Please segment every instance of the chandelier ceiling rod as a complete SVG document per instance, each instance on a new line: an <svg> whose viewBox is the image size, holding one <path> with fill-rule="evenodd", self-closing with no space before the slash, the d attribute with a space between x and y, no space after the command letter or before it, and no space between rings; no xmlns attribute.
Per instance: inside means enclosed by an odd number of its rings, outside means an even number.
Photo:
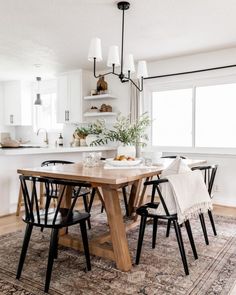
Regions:
<svg viewBox="0 0 236 295"><path fill-rule="evenodd" d="M181 72L174 73L168 74L159 75L147 77L144 78L145 80L152 79L162 78L176 76L190 74L199 73L203 72L219 70L224 69L236 67L236 64L234 64L232 65L222 66L210 68L200 69L201 70L196 70Z"/></svg>
<svg viewBox="0 0 236 295"><path fill-rule="evenodd" d="M122 83L127 82L131 82L140 92L143 91L143 79L148 76L147 72L146 61L139 61L138 64L137 78L140 80L136 84L132 78L131 80L131 75L135 70L134 62L133 59L133 55L129 54L125 60L124 57L124 37L125 33L124 29L125 21L125 10L128 10L130 6L130 2L122 1L117 3L118 9L122 10L122 28L121 45L121 49L120 54L121 62L120 64L119 59L118 46L111 46L109 50L107 65L113 70L103 74L96 74L96 63L102 60L101 41L98 37L91 40L88 57L88 61L93 61L94 65L93 69L94 71L94 77L97 78L108 75L112 74L118 76ZM120 66L120 73L115 72L115 66Z"/></svg>

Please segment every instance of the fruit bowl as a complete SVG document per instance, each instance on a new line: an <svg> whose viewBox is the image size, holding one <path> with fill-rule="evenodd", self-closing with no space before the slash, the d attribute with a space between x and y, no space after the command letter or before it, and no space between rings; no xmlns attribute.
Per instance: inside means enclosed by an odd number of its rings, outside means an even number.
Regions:
<svg viewBox="0 0 236 295"><path fill-rule="evenodd" d="M107 158L106 163L109 165L119 167L125 167L130 166L130 167L139 165L140 163L141 165L142 159L127 160L123 160L119 161L120 160L115 160L112 158L108 159Z"/></svg>

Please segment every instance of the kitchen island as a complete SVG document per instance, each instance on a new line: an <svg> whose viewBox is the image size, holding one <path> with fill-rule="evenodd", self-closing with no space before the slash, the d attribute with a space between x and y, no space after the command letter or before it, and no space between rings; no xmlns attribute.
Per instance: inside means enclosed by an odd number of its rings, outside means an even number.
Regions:
<svg viewBox="0 0 236 295"><path fill-rule="evenodd" d="M33 167L40 166L43 161L50 160L66 160L76 162L82 161L83 153L86 152L101 152L103 157L113 157L116 153L116 148L108 146L99 146L97 147L60 147L26 148L22 148L0 149L0 185L1 189L0 202L0 216L10 214L16 212L16 208L17 204L19 188L19 177L17 173L17 169L22 168L29 168Z"/></svg>

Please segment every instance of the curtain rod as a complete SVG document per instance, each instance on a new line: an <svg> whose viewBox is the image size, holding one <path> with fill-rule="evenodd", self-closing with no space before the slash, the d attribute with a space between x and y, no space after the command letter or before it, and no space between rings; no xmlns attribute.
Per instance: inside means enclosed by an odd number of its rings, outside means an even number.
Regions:
<svg viewBox="0 0 236 295"><path fill-rule="evenodd" d="M198 73L203 72L216 70L229 68L236 67L236 65L226 65L228 66L224 66L218 67L210 68L198 70L188 71L175 73L162 75L152 76L144 78L145 80L152 79L168 77L175 76L190 74Z"/></svg>

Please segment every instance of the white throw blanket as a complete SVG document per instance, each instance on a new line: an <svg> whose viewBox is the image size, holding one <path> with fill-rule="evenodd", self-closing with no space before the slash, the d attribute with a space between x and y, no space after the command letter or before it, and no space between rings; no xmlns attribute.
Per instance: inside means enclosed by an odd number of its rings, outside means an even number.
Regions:
<svg viewBox="0 0 236 295"><path fill-rule="evenodd" d="M175 200L178 219L179 224L180 224L192 217L199 214L201 212L207 212L208 209L212 211L212 203L203 178L201 171L197 170L194 171L166 176L172 189Z"/></svg>

